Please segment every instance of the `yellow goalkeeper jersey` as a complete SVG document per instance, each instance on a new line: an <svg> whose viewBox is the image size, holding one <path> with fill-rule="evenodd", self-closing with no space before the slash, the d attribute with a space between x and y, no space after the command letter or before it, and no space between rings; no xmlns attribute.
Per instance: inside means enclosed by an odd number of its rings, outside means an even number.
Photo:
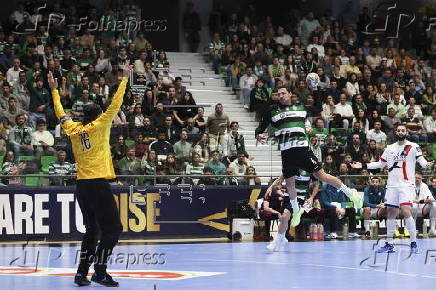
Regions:
<svg viewBox="0 0 436 290"><path fill-rule="evenodd" d="M73 122L70 117L66 115L61 104L58 90L53 90L52 94L55 112L61 123L61 125L67 135L70 137L77 168L77 179L93 179L100 178L111 179L115 178L115 174L112 161L109 139L112 122L119 110L122 104L128 78L124 77L118 88L111 103L105 112L92 122L84 125L80 122Z"/></svg>

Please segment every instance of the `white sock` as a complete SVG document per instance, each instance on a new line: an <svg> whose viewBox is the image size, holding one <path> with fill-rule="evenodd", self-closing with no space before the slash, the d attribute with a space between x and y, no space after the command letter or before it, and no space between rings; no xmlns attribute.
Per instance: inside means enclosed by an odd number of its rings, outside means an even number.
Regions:
<svg viewBox="0 0 436 290"><path fill-rule="evenodd" d="M387 239L386 239L388 243L391 242L392 242L395 229L396 229L396 220L394 219L387 219L386 223L387 227Z"/></svg>
<svg viewBox="0 0 436 290"><path fill-rule="evenodd" d="M292 208L293 212L296 213L299 211L299 205L296 197L295 199L291 199L290 201Z"/></svg>
<svg viewBox="0 0 436 290"><path fill-rule="evenodd" d="M370 231L370 220L364 220L364 224L365 232L366 232Z"/></svg>
<svg viewBox="0 0 436 290"><path fill-rule="evenodd" d="M416 242L416 225L415 221L412 216L411 216L403 220L405 220L406 227L410 234L410 238L412 242Z"/></svg>
<svg viewBox="0 0 436 290"><path fill-rule="evenodd" d="M430 229L431 231L435 231L436 229L436 218L431 218L430 221Z"/></svg>
<svg viewBox="0 0 436 290"><path fill-rule="evenodd" d="M352 193L351 189L344 184L343 184L337 189L345 193L346 196L348 197L352 195Z"/></svg>

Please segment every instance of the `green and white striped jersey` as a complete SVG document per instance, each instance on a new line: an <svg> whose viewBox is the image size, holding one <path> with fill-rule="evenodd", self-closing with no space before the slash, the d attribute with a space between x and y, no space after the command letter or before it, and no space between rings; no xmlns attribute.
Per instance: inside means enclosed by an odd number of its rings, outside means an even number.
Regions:
<svg viewBox="0 0 436 290"><path fill-rule="evenodd" d="M282 151L292 148L299 147L308 147L309 143L306 128L306 121L307 113L303 105L292 105L288 107L278 106L272 107L270 111L264 116L259 126L256 130L256 135L262 133L270 123L273 130L275 138L279 144L279 149Z"/></svg>

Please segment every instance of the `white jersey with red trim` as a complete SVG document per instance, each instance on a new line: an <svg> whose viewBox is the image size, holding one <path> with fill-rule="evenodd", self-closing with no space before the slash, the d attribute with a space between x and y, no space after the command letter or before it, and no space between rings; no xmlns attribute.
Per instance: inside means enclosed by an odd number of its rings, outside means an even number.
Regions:
<svg viewBox="0 0 436 290"><path fill-rule="evenodd" d="M422 156L422 152L418 144L409 141L405 141L405 144L401 145L397 142L387 146L379 160L385 162L387 166L389 171L388 175L387 188L394 187L415 187L415 171L417 159Z"/></svg>

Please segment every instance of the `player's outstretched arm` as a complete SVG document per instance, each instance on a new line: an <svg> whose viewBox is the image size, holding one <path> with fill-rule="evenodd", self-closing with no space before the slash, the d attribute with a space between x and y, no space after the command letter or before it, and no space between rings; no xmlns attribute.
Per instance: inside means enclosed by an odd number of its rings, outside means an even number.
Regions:
<svg viewBox="0 0 436 290"><path fill-rule="evenodd" d="M77 123L71 120L71 119L65 112L62 105L60 100L60 96L57 87L58 89L58 84L57 79L54 78L52 73L51 70L48 74L48 83L51 90L53 102L55 113L57 117L60 121L61 125L65 132L68 136L74 134L74 130L76 127Z"/></svg>
<svg viewBox="0 0 436 290"><path fill-rule="evenodd" d="M123 96L124 96L127 83L128 77L132 68L130 65L129 61L126 61L126 62L123 69L123 78L113 98L111 103L107 109L95 122L95 124L101 123L111 125L114 118L118 112L122 104L123 100Z"/></svg>

